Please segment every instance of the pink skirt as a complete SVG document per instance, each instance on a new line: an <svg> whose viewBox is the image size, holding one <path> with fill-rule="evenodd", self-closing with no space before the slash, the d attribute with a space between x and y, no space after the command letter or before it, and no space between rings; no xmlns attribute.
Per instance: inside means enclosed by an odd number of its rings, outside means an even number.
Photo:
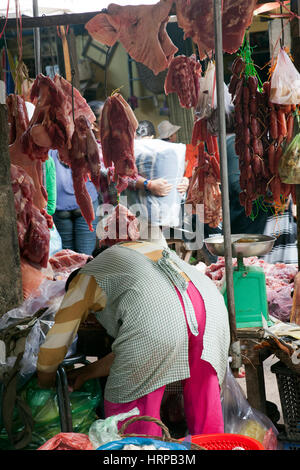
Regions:
<svg viewBox="0 0 300 470"><path fill-rule="evenodd" d="M203 338L205 327L206 316L205 307L202 297L191 281L189 283L187 292L192 302L198 324L199 336L194 336L190 331L188 326L189 350L189 357L190 377L182 381L184 402L184 407L185 415L190 435L200 434L224 433L224 427L221 403L220 398L220 388L216 372L208 362L202 360L201 356L203 348ZM161 403L165 390L164 386L140 398L127 403L114 403L104 400L105 417L128 412L137 407L140 412L139 416L149 416L160 419L160 411ZM126 428L125 433L140 434L144 434L148 436L162 436L161 428L155 423L147 421L138 421L131 424ZM175 287L181 302L184 313L185 315L185 310L183 300L181 295L177 288ZM118 422L118 429L126 420Z"/></svg>

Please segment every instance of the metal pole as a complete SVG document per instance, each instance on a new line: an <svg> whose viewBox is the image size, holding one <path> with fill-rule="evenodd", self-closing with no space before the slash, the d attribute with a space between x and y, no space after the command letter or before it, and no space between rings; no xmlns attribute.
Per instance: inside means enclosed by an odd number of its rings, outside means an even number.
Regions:
<svg viewBox="0 0 300 470"><path fill-rule="evenodd" d="M228 184L228 171L227 160L226 137L225 103L224 96L224 74L223 55L222 32L222 0L214 0L214 17L215 39L216 80L218 111L219 139L222 198L223 224L223 228L225 255L226 289L227 293L227 302L230 324L232 348L232 368L240 368L239 345L237 341L235 308L234 295L233 276L232 253L231 236L230 213L229 191Z"/></svg>
<svg viewBox="0 0 300 470"><path fill-rule="evenodd" d="M41 61L41 57L40 36L40 28L34 28L34 43L35 63L35 70L36 76L42 72ZM38 4L38 0L33 0L33 14L34 18L39 16Z"/></svg>

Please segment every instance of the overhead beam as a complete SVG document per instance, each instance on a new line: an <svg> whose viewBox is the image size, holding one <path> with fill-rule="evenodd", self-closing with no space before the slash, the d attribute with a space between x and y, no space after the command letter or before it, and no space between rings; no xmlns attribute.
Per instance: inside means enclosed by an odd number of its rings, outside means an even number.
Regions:
<svg viewBox="0 0 300 470"><path fill-rule="evenodd" d="M80 13L57 15L44 16L30 17L22 17L22 29L43 28L64 25L68 25L85 24L92 18L101 11L95 11L97 12ZM11 18L7 20L6 30L16 29L16 18ZM0 20L0 31L4 27L5 19Z"/></svg>
<svg viewBox="0 0 300 470"><path fill-rule="evenodd" d="M102 12L104 13L107 10L105 9L99 11L82 13L67 13L58 15L40 16L28 17L26 16L22 17L22 29L43 28L57 26L61 26L81 24L85 24L92 18L96 15ZM11 30L16 28L16 18L9 18L7 21L6 30ZM170 11L170 15L176 15L176 10L174 3ZM5 24L5 18L2 18L0 22L0 30L2 30Z"/></svg>

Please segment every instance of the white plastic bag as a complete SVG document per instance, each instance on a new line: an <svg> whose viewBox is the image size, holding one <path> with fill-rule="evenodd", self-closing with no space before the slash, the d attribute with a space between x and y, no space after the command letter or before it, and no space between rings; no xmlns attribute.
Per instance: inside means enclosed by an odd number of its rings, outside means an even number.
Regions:
<svg viewBox="0 0 300 470"><path fill-rule="evenodd" d="M196 115L199 120L205 117L209 117L214 109L217 107L216 85L215 72L215 65L213 62L209 62L206 70L204 76L200 78L200 92L199 97L198 104L196 108Z"/></svg>
<svg viewBox="0 0 300 470"><path fill-rule="evenodd" d="M209 62L209 63L204 76L200 78L200 91L198 103L195 112L197 119L208 118L209 132L216 136L218 129L217 99L216 78L216 71L214 62ZM224 94L225 114L230 114L233 108L232 99L231 95L228 90L228 86L224 82Z"/></svg>
<svg viewBox="0 0 300 470"><path fill-rule="evenodd" d="M287 53L281 48L277 57L277 62L273 73L271 79L270 101L273 103L285 105L298 104L300 103L300 75Z"/></svg>
<svg viewBox="0 0 300 470"><path fill-rule="evenodd" d="M126 419L140 414L140 410L136 407L129 412L111 416L103 420L101 419L94 422L91 426L89 430L89 438L91 442L95 449L104 444L110 442L122 439L118 432L118 422Z"/></svg>

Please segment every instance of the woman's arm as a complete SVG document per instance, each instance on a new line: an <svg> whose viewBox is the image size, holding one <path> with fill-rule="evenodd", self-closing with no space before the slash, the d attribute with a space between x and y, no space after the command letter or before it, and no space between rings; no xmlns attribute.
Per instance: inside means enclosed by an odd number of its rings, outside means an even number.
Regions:
<svg viewBox="0 0 300 470"><path fill-rule="evenodd" d="M157 178L159 179L148 180L147 188L153 195L161 197L164 196L168 195L172 188L172 184L169 184L167 180L163 178ZM145 189L144 182L145 184L146 178L143 177L139 175L136 180L130 180L129 184L130 188L135 190L140 189Z"/></svg>
<svg viewBox="0 0 300 470"><path fill-rule="evenodd" d="M107 355L99 360L92 363L86 366L81 367L73 370L68 374L68 379L70 391L77 390L81 388L84 383L88 380L96 378L106 377L109 375L110 369L114 360L115 354L111 352Z"/></svg>

